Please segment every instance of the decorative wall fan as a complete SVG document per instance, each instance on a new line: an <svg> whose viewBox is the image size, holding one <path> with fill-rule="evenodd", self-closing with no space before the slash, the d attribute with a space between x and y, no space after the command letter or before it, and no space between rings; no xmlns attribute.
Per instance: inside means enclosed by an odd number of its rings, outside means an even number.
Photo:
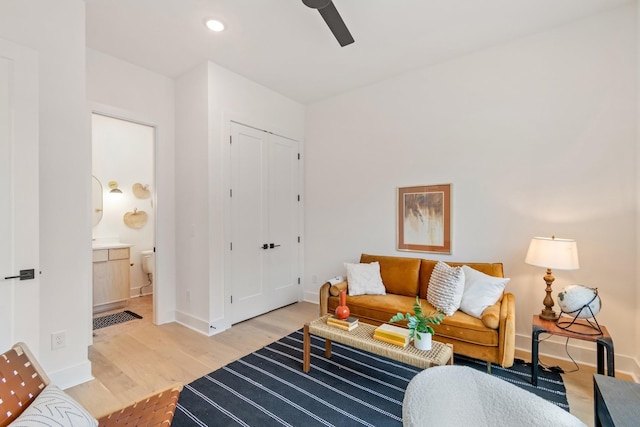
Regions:
<svg viewBox="0 0 640 427"><path fill-rule="evenodd" d="M354 39L345 24L343 20L332 1L333 0L302 0L303 3L310 8L317 9L327 25L336 38L339 43L342 47L354 43Z"/></svg>
<svg viewBox="0 0 640 427"><path fill-rule="evenodd" d="M148 214L144 211L139 211L136 207L133 212L128 212L124 214L123 220L125 224L129 227L138 229L143 227L147 222L148 218Z"/></svg>

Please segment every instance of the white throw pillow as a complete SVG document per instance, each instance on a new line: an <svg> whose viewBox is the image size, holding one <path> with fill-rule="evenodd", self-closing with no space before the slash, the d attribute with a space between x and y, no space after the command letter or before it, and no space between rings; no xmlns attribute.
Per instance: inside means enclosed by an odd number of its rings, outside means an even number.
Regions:
<svg viewBox="0 0 640 427"><path fill-rule="evenodd" d="M40 393L23 413L10 424L11 427L81 427L98 426L98 421L94 418L77 402L70 396L53 384L50 384Z"/></svg>
<svg viewBox="0 0 640 427"><path fill-rule="evenodd" d="M448 316L452 315L459 309L464 289L465 279L464 272L461 267L452 267L443 262L438 261L432 272L430 279L426 297L427 301L437 309L443 312Z"/></svg>
<svg viewBox="0 0 640 427"><path fill-rule="evenodd" d="M351 296L368 294L377 295L383 295L387 293L380 274L380 266L378 262L373 262L371 263L358 263L360 264L348 263L344 264L347 271L348 293Z"/></svg>
<svg viewBox="0 0 640 427"><path fill-rule="evenodd" d="M465 265L463 268L465 276L465 282L464 291L460 306L460 310L476 318L481 318L483 311L488 307L493 305L498 301L510 279L508 278L501 278L488 275Z"/></svg>

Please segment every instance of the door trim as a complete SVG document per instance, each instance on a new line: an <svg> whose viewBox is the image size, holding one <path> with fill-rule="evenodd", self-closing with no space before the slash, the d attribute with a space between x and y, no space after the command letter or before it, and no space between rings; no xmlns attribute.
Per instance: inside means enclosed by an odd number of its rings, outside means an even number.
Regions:
<svg viewBox="0 0 640 427"><path fill-rule="evenodd" d="M150 127L154 129L153 153L154 183L152 186L152 198L155 212L154 231L154 249L169 247L160 237L158 230L158 215L162 208L162 200L158 200L159 187L158 176L159 172L158 153L158 145L160 126L153 120L148 117L101 103L91 102L89 107L88 118L89 128L91 134L91 115L95 114L136 124ZM170 284L170 287L162 285L169 280L159 267L158 259L156 258L156 265L154 281L153 302L153 323L157 325L175 320L174 318L168 319L162 319L159 307L164 306L163 302L173 296L169 288L175 289L175 284ZM93 342L92 320L90 318L89 327L90 346ZM90 296L89 300L93 301L93 289L90 287ZM89 316L93 317L92 309Z"/></svg>

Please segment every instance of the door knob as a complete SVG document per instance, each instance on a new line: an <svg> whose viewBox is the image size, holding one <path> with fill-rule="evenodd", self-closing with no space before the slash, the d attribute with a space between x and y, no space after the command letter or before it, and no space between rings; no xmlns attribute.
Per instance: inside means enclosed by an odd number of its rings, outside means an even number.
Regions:
<svg viewBox="0 0 640 427"><path fill-rule="evenodd" d="M35 275L34 274L34 269L28 269L26 270L20 270L20 274L19 275L4 277L5 281L7 279L11 279L18 278L21 280L29 280L34 279Z"/></svg>
<svg viewBox="0 0 640 427"><path fill-rule="evenodd" d="M282 245L276 245L273 243L272 243L268 246L271 248L279 247Z"/></svg>
<svg viewBox="0 0 640 427"><path fill-rule="evenodd" d="M264 250L269 249L269 245L265 243L265 244L262 245L261 248L262 249Z"/></svg>

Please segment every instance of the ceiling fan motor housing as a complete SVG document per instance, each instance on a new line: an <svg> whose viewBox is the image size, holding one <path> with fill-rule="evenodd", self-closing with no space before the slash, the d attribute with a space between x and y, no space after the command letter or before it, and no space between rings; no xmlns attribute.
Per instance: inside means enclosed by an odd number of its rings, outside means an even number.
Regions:
<svg viewBox="0 0 640 427"><path fill-rule="evenodd" d="M305 5L311 8L316 9L320 9L324 8L330 4L332 0L302 0Z"/></svg>

